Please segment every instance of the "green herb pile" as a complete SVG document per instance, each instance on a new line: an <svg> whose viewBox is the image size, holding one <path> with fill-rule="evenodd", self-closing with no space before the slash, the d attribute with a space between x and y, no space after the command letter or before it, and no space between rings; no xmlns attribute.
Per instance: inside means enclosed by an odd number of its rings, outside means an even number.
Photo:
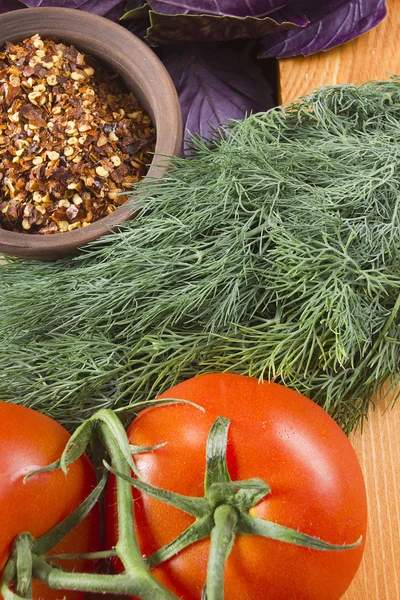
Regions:
<svg viewBox="0 0 400 600"><path fill-rule="evenodd" d="M280 381L305 393L327 409L347 433L364 417L379 383L397 374L399 368L400 238L400 78L386 82L325 88L286 109L280 108L234 123L212 143L197 139L190 158L176 160L166 178L138 184L143 196L141 212L136 219L91 245L77 257L49 264L15 260L0 266L0 397L44 410L70 427L102 406L118 406L148 399L180 380L202 372L227 370Z"/></svg>

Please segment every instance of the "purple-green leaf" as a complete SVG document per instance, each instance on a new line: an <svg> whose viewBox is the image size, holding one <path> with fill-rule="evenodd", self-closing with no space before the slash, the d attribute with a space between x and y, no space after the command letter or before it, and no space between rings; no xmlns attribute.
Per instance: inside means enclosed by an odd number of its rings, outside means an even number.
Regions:
<svg viewBox="0 0 400 600"><path fill-rule="evenodd" d="M162 14L179 15L185 14L198 15L230 16L241 17L251 16L258 18L262 18L294 1L295 0L148 0L151 9Z"/></svg>
<svg viewBox="0 0 400 600"><path fill-rule="evenodd" d="M3 13L10 12L10 11L19 9L24 8L22 4L16 0L1 0L0 3L0 14Z"/></svg>
<svg viewBox="0 0 400 600"><path fill-rule="evenodd" d="M147 33L148 41L160 44L173 44L178 42L225 41L243 38L257 38L273 32L306 26L309 22L304 15L295 11L291 11L292 21L286 19L287 11L283 8L283 12L278 11L269 17L261 18L247 16L243 18L230 16L182 14L177 15L163 14L150 10L149 14L151 23Z"/></svg>
<svg viewBox="0 0 400 600"><path fill-rule="evenodd" d="M128 20L136 20L145 18L148 18L148 15L150 8L145 0L128 0L125 6L125 12L121 18L121 21Z"/></svg>
<svg viewBox="0 0 400 600"><path fill-rule="evenodd" d="M21 0L21 3L28 7L60 7L77 9L91 12L98 15L103 16L116 20L120 18L124 12L126 0Z"/></svg>
<svg viewBox="0 0 400 600"><path fill-rule="evenodd" d="M301 2L299 6L309 18L310 23L306 28L282 32L277 32L266 36L263 41L263 48L260 54L260 58L269 57L282 58L301 54L308 55L321 51L325 51L333 47L347 42L371 29L384 19L386 12L386 0L331 0L323 3L315 0L306 2Z"/></svg>

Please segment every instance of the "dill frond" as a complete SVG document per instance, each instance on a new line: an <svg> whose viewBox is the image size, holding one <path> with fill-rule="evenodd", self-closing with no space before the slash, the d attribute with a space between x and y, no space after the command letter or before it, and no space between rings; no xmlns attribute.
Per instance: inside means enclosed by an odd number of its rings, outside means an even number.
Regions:
<svg viewBox="0 0 400 600"><path fill-rule="evenodd" d="M148 399L179 381L201 372L228 370L276 380L296 388L326 408L348 434L367 414L372 394L386 378L396 384L399 367L400 213L400 79L385 82L373 82L360 86L329 86L285 108L279 108L233 123L212 142L194 138L191 158L174 160L173 167L163 179L139 183L143 206L137 218L89 246L79 256L49 264L15 260L0 266L0 398L40 408L70 428L100 406L118 406Z"/></svg>

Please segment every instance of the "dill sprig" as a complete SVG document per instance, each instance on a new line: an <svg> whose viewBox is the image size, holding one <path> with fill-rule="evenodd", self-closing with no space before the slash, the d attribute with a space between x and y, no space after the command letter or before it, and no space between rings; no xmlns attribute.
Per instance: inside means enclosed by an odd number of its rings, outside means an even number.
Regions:
<svg viewBox="0 0 400 600"><path fill-rule="evenodd" d="M194 138L192 155L185 159L177 158L163 180L141 182L142 206L137 218L87 247L79 256L49 264L14 260L0 266L0 397L41 409L71 427L101 406L115 407L149 399L180 380L199 373L226 369L283 382L308 395L326 409L348 433L366 416L372 397L384 379L396 384L399 367L400 319L400 79L372 83L361 86L329 86L285 108L278 108L234 123L211 142Z"/></svg>

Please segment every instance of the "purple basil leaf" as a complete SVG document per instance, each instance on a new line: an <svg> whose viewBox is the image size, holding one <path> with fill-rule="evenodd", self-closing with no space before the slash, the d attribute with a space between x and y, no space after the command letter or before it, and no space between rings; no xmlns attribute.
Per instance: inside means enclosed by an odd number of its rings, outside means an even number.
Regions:
<svg viewBox="0 0 400 600"><path fill-rule="evenodd" d="M149 12L150 8L148 4L142 0L129 0L125 7L125 11L121 19L123 21L128 21L147 20L148 24L147 27L151 26L150 25L149 18Z"/></svg>
<svg viewBox="0 0 400 600"><path fill-rule="evenodd" d="M90 12L116 20L120 18L124 12L126 0L20 0L26 7L60 7L78 9Z"/></svg>
<svg viewBox="0 0 400 600"><path fill-rule="evenodd" d="M158 44L150 44L146 37L150 22L148 17L148 13L145 15L138 13L137 17L131 18L130 16L130 20L125 21L121 21L125 28L138 37L143 41L149 45L155 46Z"/></svg>
<svg viewBox="0 0 400 600"><path fill-rule="evenodd" d="M310 20L310 25L301 30L294 30L283 32L277 32L266 36L263 41L263 49L260 54L260 58L271 57L281 58L298 55L309 55L321 51L325 51L335 46L345 43L369 30L380 23L386 15L386 0L332 0L322 3L313 1L308 3L304 2L299 5Z"/></svg>
<svg viewBox="0 0 400 600"><path fill-rule="evenodd" d="M264 111L274 105L272 89L262 75L260 69L245 55L235 50L214 44L187 44L164 49L163 61L173 80L180 99L186 142L190 140L191 134L200 134L205 137L212 136L212 130L234 119L242 119L251 112Z"/></svg>
<svg viewBox="0 0 400 600"><path fill-rule="evenodd" d="M125 11L129 12L128 11L140 8L147 4L147 1L145 0L127 0L125 3Z"/></svg>
<svg viewBox="0 0 400 600"><path fill-rule="evenodd" d="M127 0L125 7L125 12L121 19L121 23L132 33L150 45L149 41L146 39L147 31L150 26L149 11L149 6L145 0Z"/></svg>
<svg viewBox="0 0 400 600"><path fill-rule="evenodd" d="M243 38L258 38L275 31L297 27L303 27L309 24L308 18L302 11L298 11L291 3L298 0L227 0L202 0L196 3L192 0L147 0L147 4L143 5L144 0L128 0L123 20L134 20L141 17L146 9L150 20L150 24L147 34L147 41L151 44L175 44L179 42L196 42L203 41L207 42L232 40ZM266 12L271 13L270 16L264 16Z"/></svg>
<svg viewBox="0 0 400 600"><path fill-rule="evenodd" d="M293 20L289 22L281 12L287 9L283 9L263 19L249 16L244 18L228 16L202 15L171 15L163 14L150 10L149 14L151 23L147 36L148 42L160 44L175 44L179 42L214 42L232 40L243 38L258 38L270 33L283 29L287 30L296 27L303 27L309 24L308 19L303 14L296 10L291 12Z"/></svg>
<svg viewBox="0 0 400 600"><path fill-rule="evenodd" d="M0 0L0 14L2 13L11 12L9 11L20 9L25 7L19 2L15 0Z"/></svg>
<svg viewBox="0 0 400 600"><path fill-rule="evenodd" d="M242 17L250 16L258 18L262 18L296 0L147 0L152 10L161 14L180 15L184 14L195 15L231 16Z"/></svg>

